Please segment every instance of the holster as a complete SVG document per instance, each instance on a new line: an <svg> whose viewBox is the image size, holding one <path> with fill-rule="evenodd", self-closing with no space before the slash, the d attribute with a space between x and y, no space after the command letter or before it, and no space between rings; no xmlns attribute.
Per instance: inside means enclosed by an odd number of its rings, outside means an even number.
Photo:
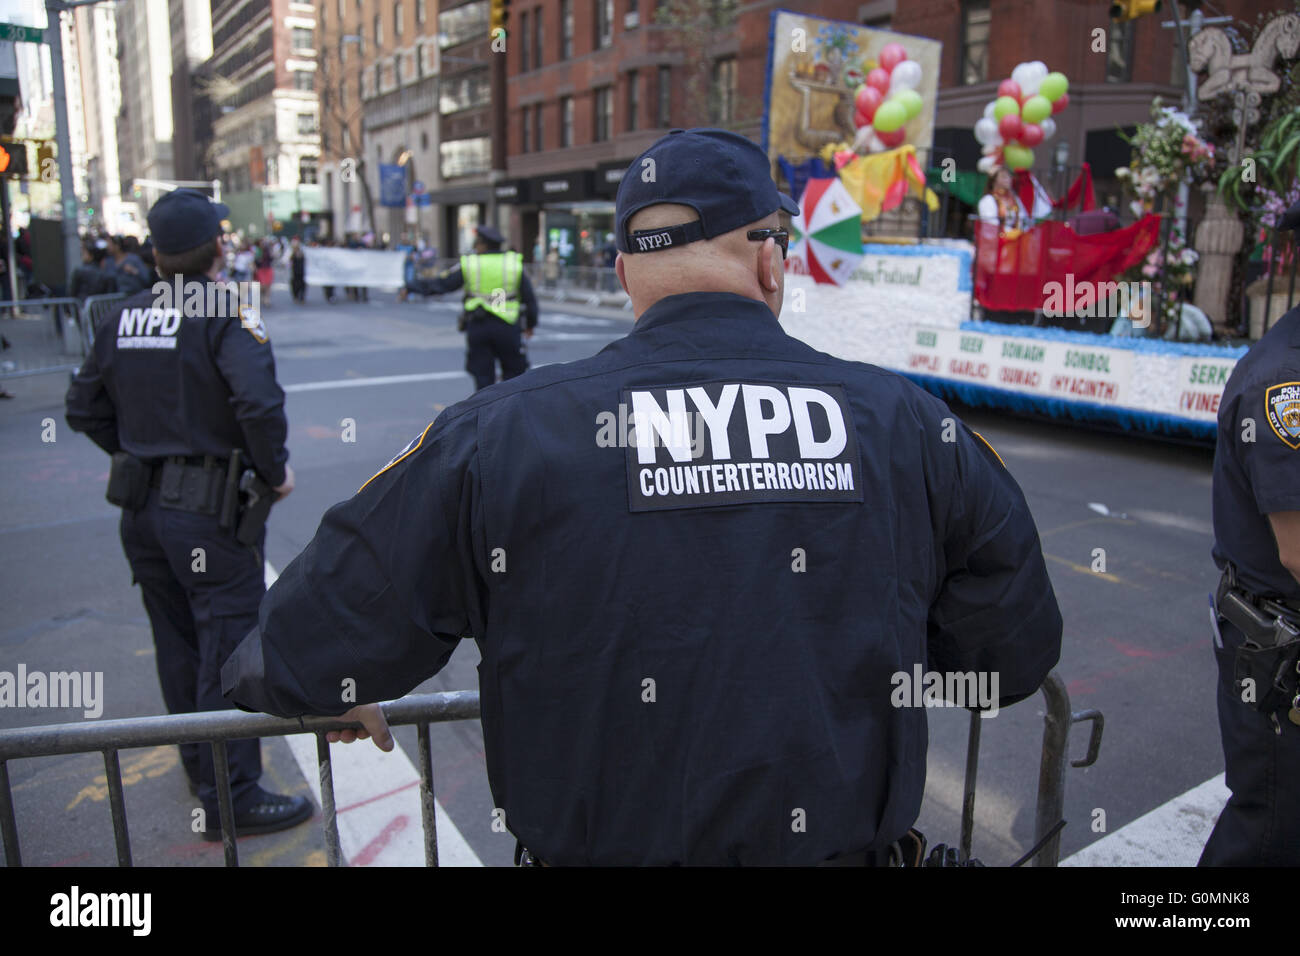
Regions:
<svg viewBox="0 0 1300 956"><path fill-rule="evenodd" d="M165 508L215 516L220 514L225 462L209 457L201 464L188 464L183 459L171 458L165 459L161 465L159 504Z"/></svg>
<svg viewBox="0 0 1300 956"><path fill-rule="evenodd" d="M239 483L239 489L242 505L235 538L244 545L255 545L259 540L268 518L275 496L273 489L250 468L242 473Z"/></svg>
<svg viewBox="0 0 1300 956"><path fill-rule="evenodd" d="M1300 677L1297 673L1297 663L1300 659L1300 629L1287 613L1288 609L1276 602L1260 598L1236 585L1235 574L1230 564L1225 571L1216 596L1216 613L1239 630L1245 639L1234 655L1234 688L1242 701L1262 713L1272 713L1293 701L1300 690Z"/></svg>
<svg viewBox="0 0 1300 956"><path fill-rule="evenodd" d="M137 511L144 507L148 496L152 466L124 451L119 451L112 455L106 498L110 503L127 510Z"/></svg>

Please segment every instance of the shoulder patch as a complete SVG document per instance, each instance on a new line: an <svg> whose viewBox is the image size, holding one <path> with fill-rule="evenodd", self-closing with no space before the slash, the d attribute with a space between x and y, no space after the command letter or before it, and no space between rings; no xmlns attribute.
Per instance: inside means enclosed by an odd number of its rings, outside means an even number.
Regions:
<svg viewBox="0 0 1300 956"><path fill-rule="evenodd" d="M987 447L990 452L992 452L1004 469L1006 470L1005 462L1000 455L987 440L978 432L971 429L971 432Z"/></svg>
<svg viewBox="0 0 1300 956"><path fill-rule="evenodd" d="M430 423L419 435L414 438L382 468L358 489L358 493L380 476L420 448L426 435L434 423Z"/></svg>
<svg viewBox="0 0 1300 956"><path fill-rule="evenodd" d="M1291 449L1300 449L1300 382L1287 382L1271 386L1265 390L1265 413L1271 427L1280 440Z"/></svg>
<svg viewBox="0 0 1300 956"><path fill-rule="evenodd" d="M268 341L269 335L259 311L251 306L240 306L239 313L241 326L251 334L262 345Z"/></svg>

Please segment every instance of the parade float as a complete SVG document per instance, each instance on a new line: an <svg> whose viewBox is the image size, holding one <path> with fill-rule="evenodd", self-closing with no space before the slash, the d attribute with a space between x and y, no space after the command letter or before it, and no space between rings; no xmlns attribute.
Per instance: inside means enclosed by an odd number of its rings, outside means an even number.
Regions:
<svg viewBox="0 0 1300 956"><path fill-rule="evenodd" d="M1088 166L1054 198L1035 175L1034 149L1055 135L1055 117L1069 107L1069 79L1041 62L1020 63L972 125L971 134L982 148L977 173L1007 168L1028 228L1007 228L1002 217L975 221L972 240L922 237L925 216L937 208L936 190L954 169L931 156L941 46L937 41L777 10L772 16L763 137L778 180L801 204L793 222L783 326L819 350L897 370L943 398L1162 435L1212 439L1223 386L1249 342L1226 336L1221 321L1235 254L1220 249L1240 213L1214 193L1195 238L1208 252L1202 262L1184 230L1186 183L1216 180L1225 159L1245 157L1244 138L1215 166L1215 149L1193 119L1158 102L1131 138L1133 163L1116 173L1126 187L1131 225L1089 230L1061 214L1062 207L1090 213L1096 205ZM1233 83L1258 82L1258 72L1242 71L1206 28L1195 37L1204 51L1193 67L1211 69L1201 100L1233 96ZM1200 307L1202 285L1218 303L1213 331ZM1286 156L1276 181L1291 184L1295 156ZM1257 59L1295 56L1293 47L1275 46ZM1014 313L1034 315L1034 325L998 321ZM879 228L890 216L902 228Z"/></svg>

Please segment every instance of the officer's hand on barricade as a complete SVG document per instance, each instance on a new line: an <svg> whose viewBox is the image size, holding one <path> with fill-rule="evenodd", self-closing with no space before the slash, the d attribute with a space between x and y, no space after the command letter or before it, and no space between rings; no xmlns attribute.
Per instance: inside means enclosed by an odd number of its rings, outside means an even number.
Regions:
<svg viewBox="0 0 1300 956"><path fill-rule="evenodd" d="M294 490L295 484L295 477L291 466L286 463L285 468L285 475L284 482L273 489L276 493L278 500L285 498Z"/></svg>
<svg viewBox="0 0 1300 956"><path fill-rule="evenodd" d="M325 734L330 743L336 742L351 743L357 740L373 739L376 746L383 751L390 752L394 747L394 741L382 710L377 703L355 706L338 718L341 721L362 723L364 730L354 730L332 731Z"/></svg>

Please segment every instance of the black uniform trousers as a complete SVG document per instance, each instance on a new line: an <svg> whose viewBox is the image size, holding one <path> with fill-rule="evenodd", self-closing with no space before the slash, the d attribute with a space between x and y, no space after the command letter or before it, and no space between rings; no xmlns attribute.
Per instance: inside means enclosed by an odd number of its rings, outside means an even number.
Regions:
<svg viewBox="0 0 1300 956"><path fill-rule="evenodd" d="M1231 623L1219 621L1224 647L1214 647L1219 673L1217 701L1226 772L1225 781L1232 794L1220 816L1199 860L1199 866L1300 866L1300 728L1287 719L1285 706L1276 714L1281 731L1279 735L1270 716L1243 702L1233 680L1235 651L1245 640L1244 634Z"/></svg>
<svg viewBox="0 0 1300 956"><path fill-rule="evenodd" d="M467 356L465 369L475 378L476 391L496 383L496 362L501 364L502 380L515 377L528 370L529 365L524 351L521 325L523 315L513 325L482 309L476 309L466 315Z"/></svg>
<svg viewBox="0 0 1300 956"><path fill-rule="evenodd" d="M137 512L123 511L120 528L123 547L152 626L158 673L165 704L170 714L235 709L222 695L220 673L222 664L257 623L258 608L265 591L263 559L265 532L255 548L239 544L232 532L218 528L218 517L161 507L158 488L151 488L146 506ZM256 738L226 742L234 811L239 814L258 801L261 770L260 741ZM211 827L217 826L218 802L211 745L181 744L181 759L188 776L195 781Z"/></svg>

